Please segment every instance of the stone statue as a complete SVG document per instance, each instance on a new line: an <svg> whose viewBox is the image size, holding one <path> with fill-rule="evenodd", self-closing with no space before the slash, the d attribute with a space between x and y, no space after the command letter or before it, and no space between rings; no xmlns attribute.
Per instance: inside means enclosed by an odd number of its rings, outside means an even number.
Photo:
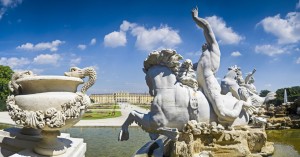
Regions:
<svg viewBox="0 0 300 157"><path fill-rule="evenodd" d="M230 91L234 97L248 102L257 107L259 107L276 98L276 94L277 93L273 92L268 93L266 97L260 97L257 92L255 86L253 85L254 81L253 74L254 74L256 70L254 69L251 73L247 75L245 81L243 78L241 69L235 65L233 66L228 68L229 71L227 73L224 77L221 82L221 88L222 88L221 92L223 95L228 94Z"/></svg>
<svg viewBox="0 0 300 157"><path fill-rule="evenodd" d="M250 73L248 73L245 79L245 83L247 88L252 92L255 94L259 94L258 93L256 90L256 86L255 88L254 83L255 81L253 76L256 71L256 69L255 69Z"/></svg>
<svg viewBox="0 0 300 157"><path fill-rule="evenodd" d="M248 115L245 111L252 113L254 108L251 103L241 100L236 99L236 98L229 94L227 95L221 95L221 88L215 76L215 74L219 68L220 64L220 50L211 27L209 23L204 19L198 17L198 10L197 8L192 11L192 16L197 25L203 29L204 37L205 35L206 43L202 47L202 54L198 62L197 71L197 80L200 88L204 93L204 94L210 103L214 111L218 118L219 122L231 125L240 125L248 123ZM235 123L236 119L238 122Z"/></svg>
<svg viewBox="0 0 300 157"><path fill-rule="evenodd" d="M175 141L178 136L178 131L182 131L186 123L191 120L207 123L216 122L221 125L228 126L244 125L248 124L250 114L254 111L255 107L250 103L236 98L230 94L224 95L221 94L221 88L215 76L220 64L220 50L211 27L207 21L198 17L198 9L192 10L192 16L197 25L203 29L206 42L202 47L202 54L199 60L197 70L197 74L195 74L190 60L186 60L182 65L179 61L183 58L174 50L167 49L159 51L155 51L149 54L148 58L144 62L144 69L146 82L149 88L149 92L154 98L152 103L150 112L146 114L136 111L132 111L122 126L118 139L122 141L129 139L128 127L131 123L135 122L150 134L151 139L156 139L160 133Z"/></svg>
<svg viewBox="0 0 300 157"><path fill-rule="evenodd" d="M240 68L235 65L228 68L228 72L227 73L221 81L221 94L225 95L230 92L232 92L232 94L236 94L239 88L238 80L241 80L241 72ZM236 95L232 95L237 98L240 96Z"/></svg>

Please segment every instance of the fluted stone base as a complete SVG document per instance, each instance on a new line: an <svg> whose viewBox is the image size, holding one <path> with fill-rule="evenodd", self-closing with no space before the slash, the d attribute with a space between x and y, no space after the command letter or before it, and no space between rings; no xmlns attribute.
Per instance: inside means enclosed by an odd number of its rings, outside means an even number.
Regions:
<svg viewBox="0 0 300 157"><path fill-rule="evenodd" d="M42 136L40 135L32 136L21 134L21 129L19 128L9 128L4 130L0 130L0 157L4 156L19 157L26 157L30 156L39 157L45 157L34 152L37 148L41 148L44 146L40 145L42 141ZM69 136L71 135L64 133L62 133L55 142L59 143L66 148L63 154L59 153L54 154L48 156L63 157L83 157L85 156L86 148L86 143L83 142L83 139L79 138L73 138ZM48 148L46 148L47 152Z"/></svg>

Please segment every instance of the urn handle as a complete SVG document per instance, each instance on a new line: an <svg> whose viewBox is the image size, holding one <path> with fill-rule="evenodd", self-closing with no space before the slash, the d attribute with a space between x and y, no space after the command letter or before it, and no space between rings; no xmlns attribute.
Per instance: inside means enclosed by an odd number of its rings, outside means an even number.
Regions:
<svg viewBox="0 0 300 157"><path fill-rule="evenodd" d="M86 93L86 92L95 82L97 78L97 75L95 69L91 67L83 68L83 69L76 67L71 67L69 72L65 72L65 76L73 77L77 77L82 79L86 77L87 76L89 77L88 81L84 83L83 88L82 86L81 91L82 93Z"/></svg>
<svg viewBox="0 0 300 157"><path fill-rule="evenodd" d="M30 76L34 76L35 75L32 71L26 70L28 71L22 71L13 73L11 80L10 82L9 80L8 86L10 91L13 95L17 95L22 94L22 86L15 81L18 80L18 79Z"/></svg>

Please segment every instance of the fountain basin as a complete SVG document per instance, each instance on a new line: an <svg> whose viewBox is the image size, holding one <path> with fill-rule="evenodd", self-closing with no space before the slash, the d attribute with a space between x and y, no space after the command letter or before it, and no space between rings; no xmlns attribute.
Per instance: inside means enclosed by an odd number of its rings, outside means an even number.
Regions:
<svg viewBox="0 0 300 157"><path fill-rule="evenodd" d="M77 90L78 85L83 83L83 80L79 78L74 77L60 76L26 76L28 77L21 78L17 80L15 82L21 86L21 93L24 94L31 94L47 92L76 92Z"/></svg>
<svg viewBox="0 0 300 157"><path fill-rule="evenodd" d="M15 96L15 100L19 107L24 110L29 110L33 111L44 110L50 108L54 108L58 110L62 110L61 104L62 105L75 98L77 95L76 93L66 92L44 92L46 93L42 93L23 95L19 95Z"/></svg>

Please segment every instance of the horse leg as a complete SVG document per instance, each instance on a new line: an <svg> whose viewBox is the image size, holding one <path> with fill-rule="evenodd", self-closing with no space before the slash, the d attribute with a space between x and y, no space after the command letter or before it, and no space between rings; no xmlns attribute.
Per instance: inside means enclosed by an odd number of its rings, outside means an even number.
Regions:
<svg viewBox="0 0 300 157"><path fill-rule="evenodd" d="M159 136L159 134L155 133L149 133L149 136L151 140L156 140Z"/></svg>
<svg viewBox="0 0 300 157"><path fill-rule="evenodd" d="M146 114L135 111L135 110L131 112L130 113L128 117L124 123L121 128L118 139L120 141L125 141L129 139L129 134L128 127L134 122L135 122L145 131L152 134L150 134L150 138L153 140L157 138L159 136L156 134L161 134L166 136L170 138L172 140L176 140L178 137L178 129L176 128L169 128L164 126L160 127L157 125L158 126L153 126L153 124L157 124L153 122L151 126L151 117L150 119L151 114L150 113Z"/></svg>
<svg viewBox="0 0 300 157"><path fill-rule="evenodd" d="M121 130L119 134L118 140L121 141L125 141L129 139L129 134L128 127L134 122L135 122L144 130L148 132L149 129L150 131L150 116L149 114L145 114L134 110L133 112L132 110L126 120L121 127Z"/></svg>

